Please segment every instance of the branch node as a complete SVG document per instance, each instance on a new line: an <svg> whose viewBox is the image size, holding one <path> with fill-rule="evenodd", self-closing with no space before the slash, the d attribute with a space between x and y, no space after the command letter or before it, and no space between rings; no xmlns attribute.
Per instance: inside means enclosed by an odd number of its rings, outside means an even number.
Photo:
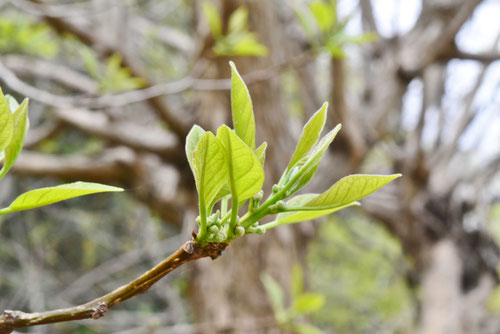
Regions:
<svg viewBox="0 0 500 334"><path fill-rule="evenodd" d="M97 307L93 309L92 318L92 319L96 320L104 316L104 313L108 310L108 306L106 302L99 302Z"/></svg>
<svg viewBox="0 0 500 334"><path fill-rule="evenodd" d="M196 246L195 242L191 240L184 243L183 247L182 247L185 252L189 254L193 254L195 252Z"/></svg>
<svg viewBox="0 0 500 334"><path fill-rule="evenodd" d="M18 311L9 310L5 310L3 313L3 317L7 323L14 323L15 319L18 317L20 312Z"/></svg>

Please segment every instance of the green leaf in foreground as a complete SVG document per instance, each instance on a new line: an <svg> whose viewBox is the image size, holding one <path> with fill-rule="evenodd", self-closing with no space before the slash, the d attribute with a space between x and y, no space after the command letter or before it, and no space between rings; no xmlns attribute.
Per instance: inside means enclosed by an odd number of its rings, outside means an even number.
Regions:
<svg viewBox="0 0 500 334"><path fill-rule="evenodd" d="M29 125L28 118L28 99L25 99L23 102L13 114L13 131L11 139L7 147L5 147L4 154L4 164L0 172L0 179L3 178L13 165L17 158L22 148L24 141L25 136Z"/></svg>
<svg viewBox="0 0 500 334"><path fill-rule="evenodd" d="M0 210L0 214L4 214L24 210L32 209L38 207L44 206L72 198L95 193L108 192L121 192L123 189L116 187L95 183L81 182L74 182L76 183L65 184L53 187L42 188L29 191L19 196L13 201L9 207Z"/></svg>
<svg viewBox="0 0 500 334"><path fill-rule="evenodd" d="M263 142L255 151L255 155L256 155L261 165L264 165L265 159L266 154L267 142Z"/></svg>
<svg viewBox="0 0 500 334"><path fill-rule="evenodd" d="M226 156L224 148L218 139L210 132L206 132L199 141L193 154L193 169L200 202L200 210L205 210L209 204L213 201L217 194L225 183L227 178L227 168Z"/></svg>
<svg viewBox="0 0 500 334"><path fill-rule="evenodd" d="M253 151L255 148L255 123L251 98L247 87L238 72L234 63L230 62L231 70L232 68L231 87L231 104L233 124L236 135L239 136Z"/></svg>
<svg viewBox="0 0 500 334"><path fill-rule="evenodd" d="M186 138L186 144L185 149L188 162L194 174L193 164L192 159L193 161L193 153L195 150L198 143L202 137L202 136L207 132L197 125L194 125L189 132Z"/></svg>
<svg viewBox="0 0 500 334"><path fill-rule="evenodd" d="M289 169L295 165L299 160L307 154L317 141L324 126L326 119L326 112L328 107L328 103L326 101L321 108L311 117L304 127L300 138L294 153L289 163L288 168Z"/></svg>
<svg viewBox="0 0 500 334"><path fill-rule="evenodd" d="M229 128L225 124L217 130L217 138L221 141L225 148L228 156L229 176L229 183L232 190L233 196L236 196L238 203L256 194L262 187L264 180L264 171L261 164L252 150Z"/></svg>
<svg viewBox="0 0 500 334"><path fill-rule="evenodd" d="M8 103L3 94L3 93L0 87L0 151L3 151L7 147L11 140L13 133L13 117L9 107Z"/></svg>
<svg viewBox="0 0 500 334"><path fill-rule="evenodd" d="M316 206L337 205L341 206L361 199L381 188L393 180L401 176L401 174L385 175L376 175L359 174L355 175L350 175L341 179L325 192L307 203L306 206Z"/></svg>
<svg viewBox="0 0 500 334"><path fill-rule="evenodd" d="M320 195L316 194L304 194L293 197L285 205L290 208L296 208L294 211L284 212L278 214L275 221L266 225L267 229L284 224L288 224L306 221L318 218L351 206L357 206L360 204L356 202L349 203L345 205L336 206L336 205L328 206L324 206L329 208L307 206L307 203Z"/></svg>
<svg viewBox="0 0 500 334"><path fill-rule="evenodd" d="M293 192L301 188L308 183L310 179L314 176L325 153L329 146L333 141L341 128L341 124L338 124L337 126L324 136L314 148L308 159L304 163L299 172L298 172L300 176L297 181Z"/></svg>
<svg viewBox="0 0 500 334"><path fill-rule="evenodd" d="M10 95L5 95L5 100L7 103L11 112L17 110L19 106L19 104L15 98ZM1 88L0 90L1 92Z"/></svg>

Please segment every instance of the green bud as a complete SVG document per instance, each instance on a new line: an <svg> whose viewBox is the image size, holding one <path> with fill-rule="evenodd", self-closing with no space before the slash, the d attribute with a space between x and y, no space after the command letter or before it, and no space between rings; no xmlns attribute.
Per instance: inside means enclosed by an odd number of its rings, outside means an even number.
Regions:
<svg viewBox="0 0 500 334"><path fill-rule="evenodd" d="M209 232L214 233L214 234L219 232L219 228L218 226L214 224L215 225L211 225L208 229Z"/></svg>
<svg viewBox="0 0 500 334"><path fill-rule="evenodd" d="M264 195L263 189L262 191L261 189L258 193L253 196L253 198L256 202L260 202L262 199Z"/></svg>
<svg viewBox="0 0 500 334"><path fill-rule="evenodd" d="M281 185L275 184L274 186L273 184L272 191L274 193L278 193L282 188L283 190L283 186Z"/></svg>
<svg viewBox="0 0 500 334"><path fill-rule="evenodd" d="M208 220L209 222L209 224L213 224L217 222L220 216L220 210L218 210L213 214L212 214Z"/></svg>
<svg viewBox="0 0 500 334"><path fill-rule="evenodd" d="M215 234L214 233L210 233L212 234L209 234L208 238L209 240L213 240L215 238Z"/></svg>
<svg viewBox="0 0 500 334"><path fill-rule="evenodd" d="M240 226L236 226L235 231L235 235L238 237L240 237L244 235L245 234L245 230L244 227Z"/></svg>
<svg viewBox="0 0 500 334"><path fill-rule="evenodd" d="M266 231L266 229L262 227L259 226L255 229L255 233L260 234L264 234Z"/></svg>
<svg viewBox="0 0 500 334"><path fill-rule="evenodd" d="M227 238L227 234L224 232L218 232L215 237L215 241L220 242L222 242L226 240Z"/></svg>
<svg viewBox="0 0 500 334"><path fill-rule="evenodd" d="M199 226L201 223L201 218L199 215L195 220L195 221Z"/></svg>
<svg viewBox="0 0 500 334"><path fill-rule="evenodd" d="M276 202L276 208L280 210L285 209L286 207L286 203L282 200L278 200L280 201Z"/></svg>

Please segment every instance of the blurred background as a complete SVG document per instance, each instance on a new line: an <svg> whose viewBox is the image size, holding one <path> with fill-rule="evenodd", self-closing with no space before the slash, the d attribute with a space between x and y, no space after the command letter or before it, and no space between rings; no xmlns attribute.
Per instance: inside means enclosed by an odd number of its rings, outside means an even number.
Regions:
<svg viewBox="0 0 500 334"><path fill-rule="evenodd" d="M329 333L500 333L500 292L497 272L500 262L500 61L500 2L496 0L340 0L336 1L192 0L0 0L0 86L19 100L30 97L30 128L23 153L0 187L0 202L6 206L17 195L32 188L79 180L101 182L126 188L124 193L94 195L27 212L2 216L0 223L0 308L33 312L70 306L91 300L133 279L179 247L195 228L197 195L184 152L184 138L193 123L212 130L230 121L230 70L228 61L233 59L248 85L253 101L257 127L257 145L267 140L266 191L276 182L288 161L304 123L326 101L330 102L327 129L340 122L344 125L308 190L320 192L348 173L403 173L404 177L365 199L361 208L350 208L321 221L280 227L261 236L252 235L236 241L215 261L204 259L181 267L156 284L151 290L112 309L104 318L25 329L25 333L293 333L306 334Z"/></svg>

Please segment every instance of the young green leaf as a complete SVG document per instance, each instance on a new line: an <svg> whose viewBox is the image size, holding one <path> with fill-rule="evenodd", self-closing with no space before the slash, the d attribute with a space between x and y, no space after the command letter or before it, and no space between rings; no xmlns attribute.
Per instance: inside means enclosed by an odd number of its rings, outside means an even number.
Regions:
<svg viewBox="0 0 500 334"><path fill-rule="evenodd" d="M268 228L275 227L284 224L288 224L306 221L318 218L351 206L356 206L360 203L354 202L338 206L339 205L323 206L319 207L309 206L307 203L319 196L318 194L305 194L296 196L286 202L286 207L294 209L294 211L283 212L278 214L275 221L271 223L273 225L265 227Z"/></svg>
<svg viewBox="0 0 500 334"><path fill-rule="evenodd" d="M322 106L309 120L304 127L300 138L294 153L288 165L287 170L291 168L303 157L307 154L317 141L324 126L326 119L328 104L326 101Z"/></svg>
<svg viewBox="0 0 500 334"><path fill-rule="evenodd" d="M248 14L248 10L244 7L239 7L230 15L228 25L228 32L229 34L234 33L239 33L245 31L247 26Z"/></svg>
<svg viewBox="0 0 500 334"><path fill-rule="evenodd" d="M357 175L350 175L341 179L325 192L323 193L306 204L307 207L334 205L342 206L361 199L381 188L393 180L401 176L401 174L385 175L369 175L359 174Z"/></svg>
<svg viewBox="0 0 500 334"><path fill-rule="evenodd" d="M29 126L28 115L28 99L25 99L23 102L13 114L13 131L11 139L7 147L5 147L4 154L4 164L0 172L0 179L3 178L13 165L19 154L22 148L27 130Z"/></svg>
<svg viewBox="0 0 500 334"><path fill-rule="evenodd" d="M255 154L257 157L262 166L264 165L266 152L267 144L267 142L263 142L255 151Z"/></svg>
<svg viewBox="0 0 500 334"><path fill-rule="evenodd" d="M207 208L211 203L226 181L228 171L225 150L219 140L210 132L206 132L199 141L193 154L193 167L195 179L200 201L200 207Z"/></svg>
<svg viewBox="0 0 500 334"><path fill-rule="evenodd" d="M9 107L8 103L3 94L3 93L0 87L0 152L4 150L9 144L11 140L13 133L14 128L13 117Z"/></svg>
<svg viewBox="0 0 500 334"><path fill-rule="evenodd" d="M10 95L5 95L4 98L8 105L11 112L11 113L19 108L19 104L15 98ZM1 88L0 90L1 92Z"/></svg>
<svg viewBox="0 0 500 334"><path fill-rule="evenodd" d="M13 201L9 207L0 210L0 214L4 214L44 206L72 198L95 193L108 192L119 192L124 190L121 188L94 183L82 182L74 182L76 183L65 184L53 187L42 188L29 191L19 196Z"/></svg>
<svg viewBox="0 0 500 334"><path fill-rule="evenodd" d="M341 125L339 123L335 128L325 135L314 148L308 159L305 162L302 167L298 170L296 178L296 184L292 190L292 194L293 193L304 186L313 176L317 170L320 162L329 146L335 138L337 134L341 129Z"/></svg>
<svg viewBox="0 0 500 334"><path fill-rule="evenodd" d="M225 147L228 159L227 164L229 168L229 184L233 194L237 196L238 201L242 201L249 198L257 193L262 187L264 180L264 171L261 164L252 150L227 126L223 125L217 130L217 137Z"/></svg>
<svg viewBox="0 0 500 334"><path fill-rule="evenodd" d="M222 23L217 9L213 3L207 0L202 2L202 9L203 15L207 21L212 34L214 39L218 39L222 34Z"/></svg>
<svg viewBox="0 0 500 334"><path fill-rule="evenodd" d="M291 307L294 312L301 314L309 314L317 311L322 308L325 302L325 298L323 295L315 293L302 293L294 299Z"/></svg>
<svg viewBox="0 0 500 334"><path fill-rule="evenodd" d="M233 124L236 135L239 136L253 151L255 148L255 123L251 98L247 87L238 72L234 63L230 62L231 70L232 68L231 85L231 103Z"/></svg>
<svg viewBox="0 0 500 334"><path fill-rule="evenodd" d="M185 149L188 162L190 166L194 173L193 167L192 158L193 153L196 148L197 145L201 138L205 133L206 131L201 128L200 126L196 125L194 125L189 132L186 138L186 142Z"/></svg>

